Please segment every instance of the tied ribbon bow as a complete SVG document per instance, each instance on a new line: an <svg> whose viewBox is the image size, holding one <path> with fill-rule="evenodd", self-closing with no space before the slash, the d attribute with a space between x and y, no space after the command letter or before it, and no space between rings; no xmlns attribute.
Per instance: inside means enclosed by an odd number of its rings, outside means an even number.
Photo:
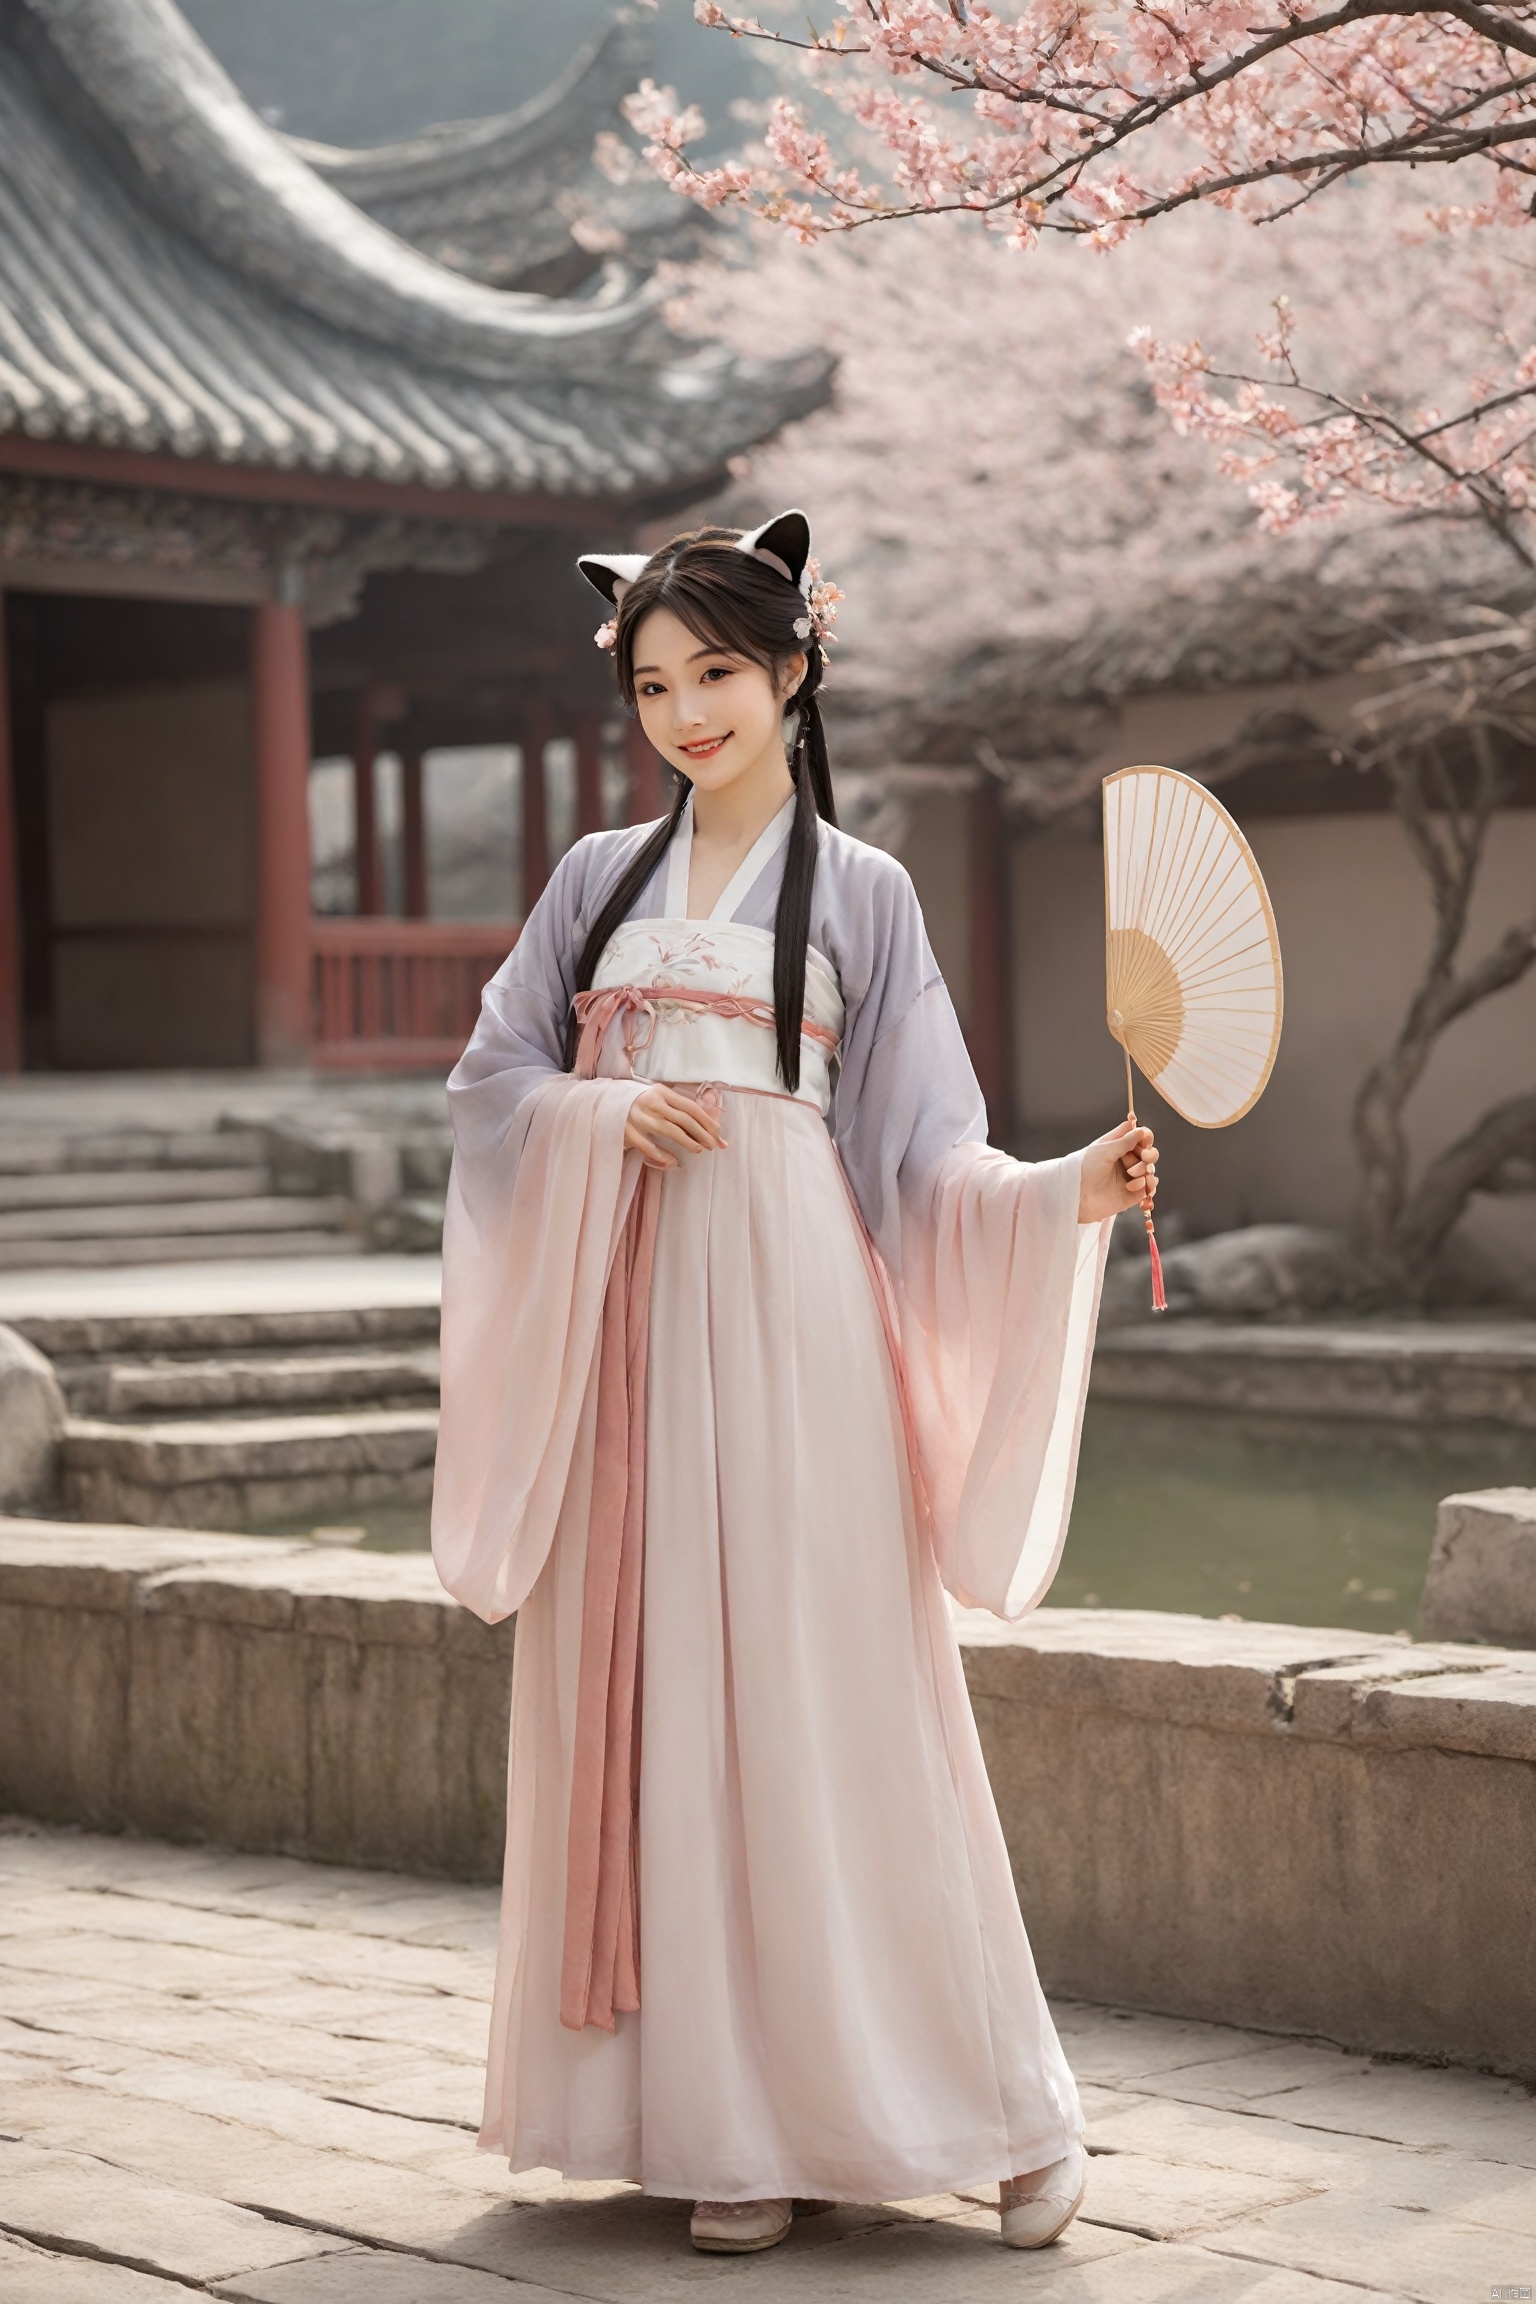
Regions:
<svg viewBox="0 0 1536 2304"><path fill-rule="evenodd" d="M573 1006L580 1032L574 1070L577 1078L595 1078L603 1041L614 1020L622 1019L622 1048L628 1071L633 1072L635 1057L651 1046L661 1006L748 1021L772 1031L777 1027L773 1002L743 994L665 984L646 986L629 984L577 994ZM839 1045L838 1034L811 1019L802 1021L801 1034L835 1053Z"/></svg>
<svg viewBox="0 0 1536 2304"><path fill-rule="evenodd" d="M574 1071L577 1078L595 1078L601 1047L608 1030L616 1018L622 1018L623 1050L629 1072L633 1072L634 1058L652 1043L657 1019L656 1008L645 987L622 985L599 991L586 991L575 996L574 1008L580 1032ZM642 1038L639 1027L643 1018L646 1025Z"/></svg>

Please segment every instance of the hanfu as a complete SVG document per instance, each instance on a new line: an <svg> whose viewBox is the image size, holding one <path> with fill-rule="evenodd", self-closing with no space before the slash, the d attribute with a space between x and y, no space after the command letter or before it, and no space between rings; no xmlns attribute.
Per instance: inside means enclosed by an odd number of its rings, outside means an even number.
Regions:
<svg viewBox="0 0 1536 2304"><path fill-rule="evenodd" d="M481 1023L450 1084L456 1148L445 1242L442 1424L433 1544L446 1587L488 1620L518 1611L505 1886L482 2143L511 2161L690 2198L895 2200L1041 2167L1070 2152L1082 2127L1076 2093L1037 1983L944 1598L1019 1617L1049 1586L1066 1526L1108 1224L1078 1223L1080 1156L1028 1166L986 1146L983 1104L908 876L892 858L820 824L798 1090L788 1095L774 1063L773 924L794 802L770 824L706 919L687 918L691 806L582 1000L578 1062L565 1069L576 960L591 922L650 828L595 834L567 854L486 996ZM629 1101L650 1081L687 1083L721 1100L726 1147L659 1174L622 1149Z"/></svg>

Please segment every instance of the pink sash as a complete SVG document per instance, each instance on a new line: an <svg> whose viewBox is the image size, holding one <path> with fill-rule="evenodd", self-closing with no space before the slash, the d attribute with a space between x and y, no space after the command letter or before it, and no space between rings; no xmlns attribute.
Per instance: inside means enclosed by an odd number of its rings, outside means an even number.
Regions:
<svg viewBox="0 0 1536 2304"><path fill-rule="evenodd" d="M599 1347L597 1427L586 1562L569 1822L560 2019L566 2027L615 2029L615 2011L639 2008L638 1884L636 1875L639 1756L640 1637L643 1564L648 1316L661 1172L646 1167L636 1188L605 1296Z"/></svg>
<svg viewBox="0 0 1536 2304"><path fill-rule="evenodd" d="M581 1029L574 1071L578 1078L594 1078L605 1034L616 1017L622 1017L623 1053L632 1071L634 1057L649 1046L654 1035L657 1011L662 1006L739 1018L774 1031L776 1020L773 1002L746 995L662 984L646 986L624 985L577 994L573 1007ZM802 1035L836 1052L840 1037L827 1027L806 1018L801 1025Z"/></svg>

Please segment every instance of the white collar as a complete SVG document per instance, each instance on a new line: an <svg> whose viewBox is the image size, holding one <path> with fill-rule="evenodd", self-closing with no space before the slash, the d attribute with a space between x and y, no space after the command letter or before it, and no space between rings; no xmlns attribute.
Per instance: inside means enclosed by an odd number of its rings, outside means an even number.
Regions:
<svg viewBox="0 0 1536 2304"><path fill-rule="evenodd" d="M796 796L793 792L748 851L708 915L710 923L728 922L780 848L787 844L793 824ZM663 918L680 921L686 917L693 827L693 805L691 794L669 847Z"/></svg>

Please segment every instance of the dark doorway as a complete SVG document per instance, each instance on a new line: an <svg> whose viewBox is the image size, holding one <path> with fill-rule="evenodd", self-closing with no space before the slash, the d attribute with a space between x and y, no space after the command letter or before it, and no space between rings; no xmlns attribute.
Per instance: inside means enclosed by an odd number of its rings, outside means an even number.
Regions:
<svg viewBox="0 0 1536 2304"><path fill-rule="evenodd" d="M75 1070L242 1066L253 1061L254 787L247 660L249 620L244 608L22 592L5 598L12 699L16 824L22 907L24 1046L27 1067Z"/></svg>

